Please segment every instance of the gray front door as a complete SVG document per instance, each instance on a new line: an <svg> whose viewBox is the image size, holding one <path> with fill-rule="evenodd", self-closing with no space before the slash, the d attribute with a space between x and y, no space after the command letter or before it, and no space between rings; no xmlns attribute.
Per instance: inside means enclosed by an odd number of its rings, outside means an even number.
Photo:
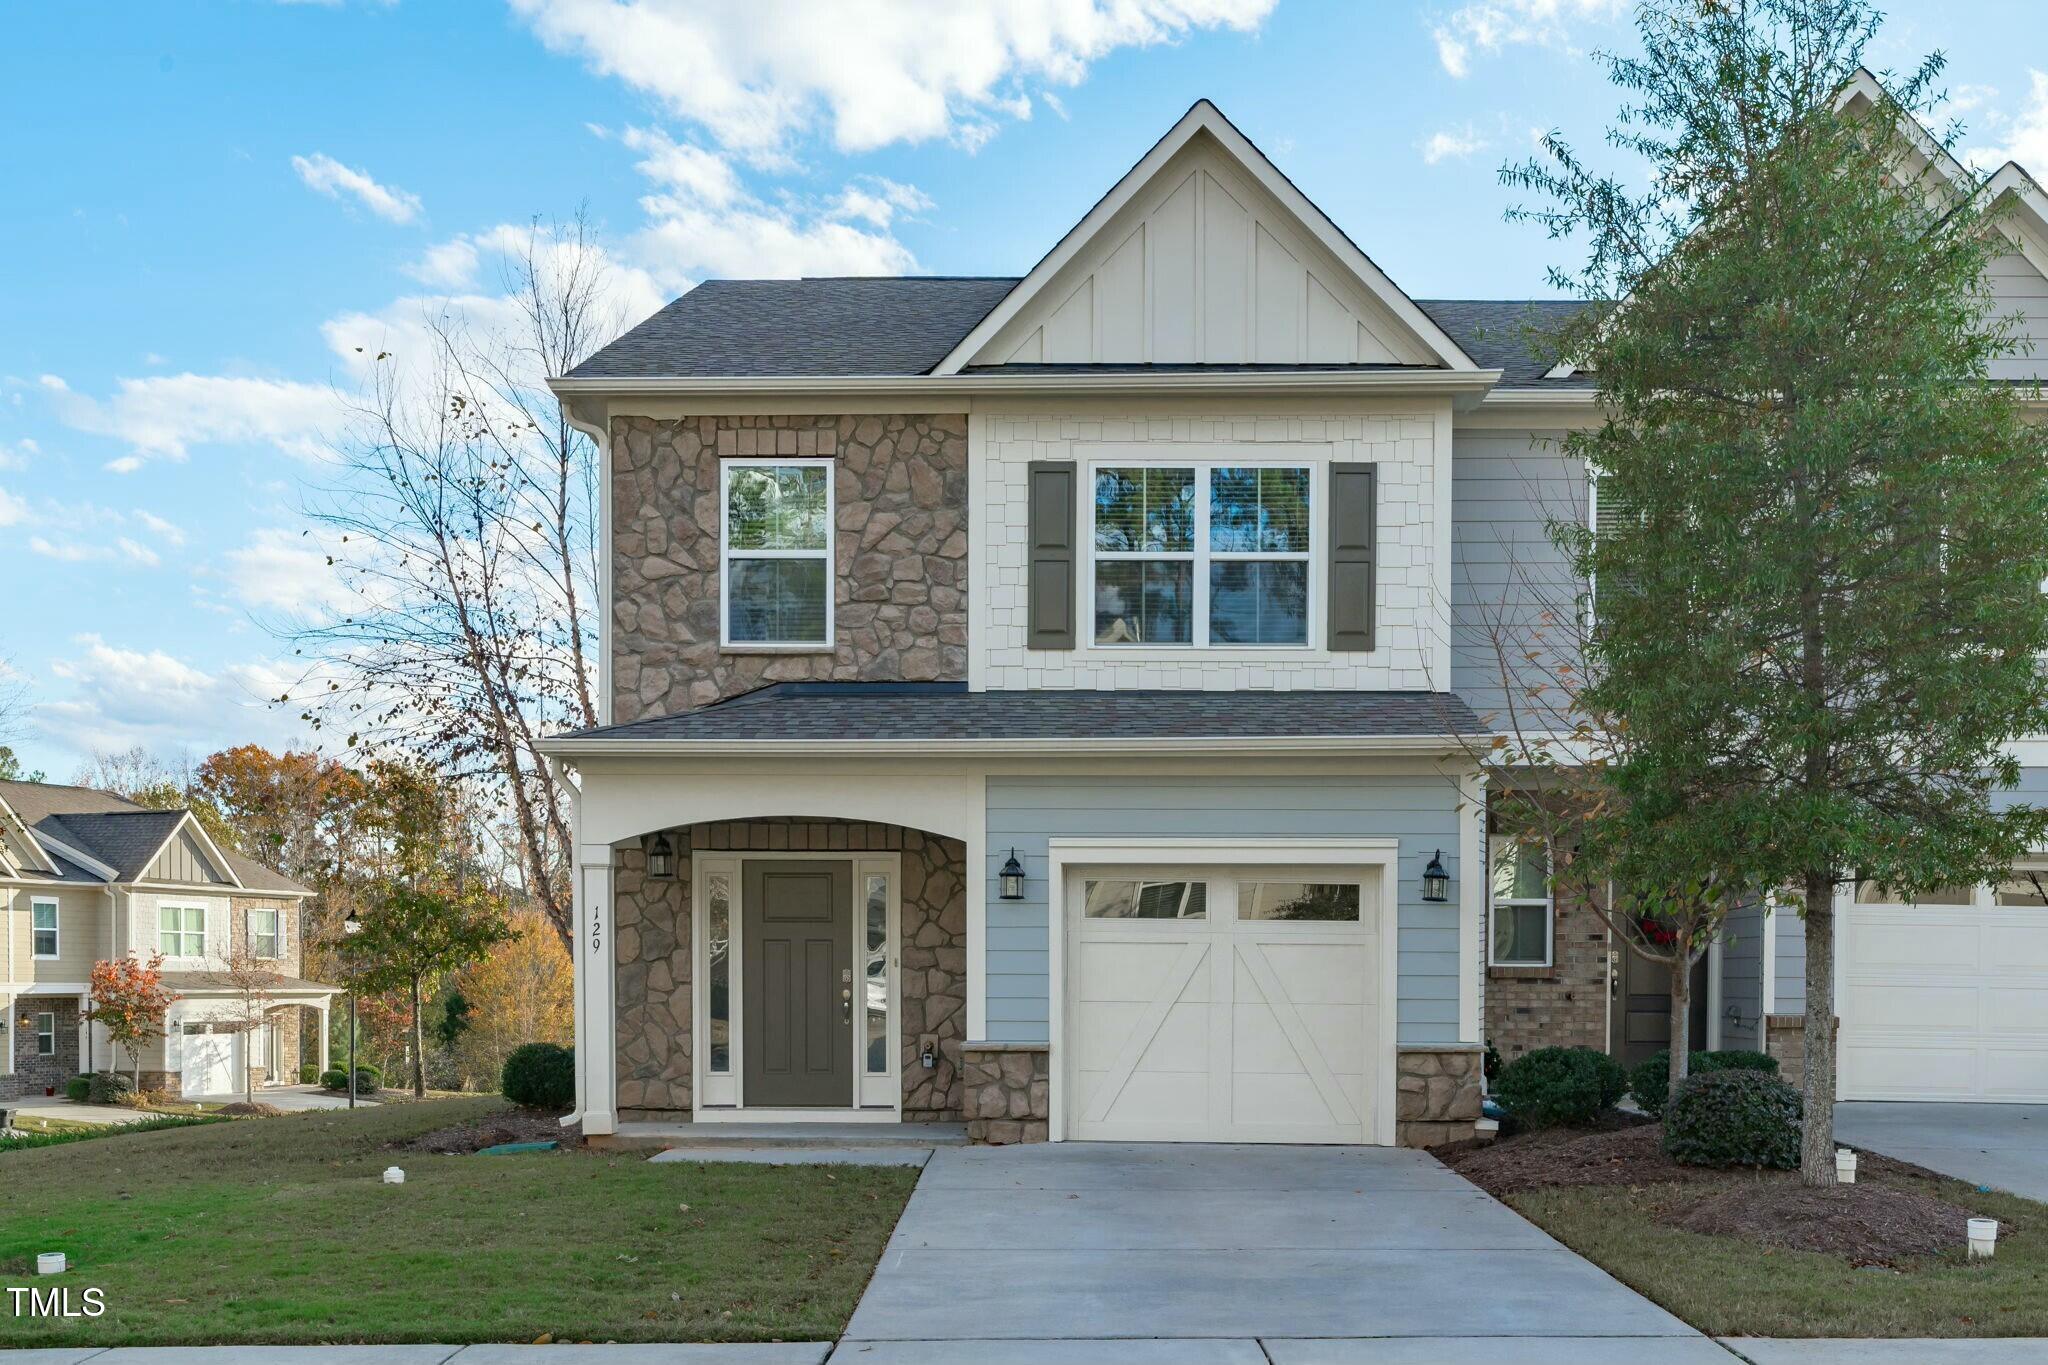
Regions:
<svg viewBox="0 0 2048 1365"><path fill-rule="evenodd" d="M1617 997L1621 1007L1612 1054L1625 1066L1633 1067L1669 1046L1671 1039L1670 1014L1670 965L1653 961L1623 946ZM1689 1048L1705 1048L1706 1042L1708 999L1708 960L1704 957L1693 964L1688 995Z"/></svg>
<svg viewBox="0 0 2048 1365"><path fill-rule="evenodd" d="M742 946L744 1001L743 1099L746 1106L851 1107L853 1100L852 870L850 861L747 861L744 865L742 904Z"/></svg>

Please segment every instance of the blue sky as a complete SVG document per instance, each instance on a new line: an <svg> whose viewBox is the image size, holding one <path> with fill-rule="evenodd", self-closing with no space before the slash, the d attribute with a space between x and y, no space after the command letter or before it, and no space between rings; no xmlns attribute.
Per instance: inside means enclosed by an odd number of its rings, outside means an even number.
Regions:
<svg viewBox="0 0 2048 1365"><path fill-rule="evenodd" d="M1629 41L1619 0L1062 0L834 0L512 0L500 3L155 3L16 6L0 68L0 123L17 131L3 155L16 191L1 222L0 547L16 572L0 650L30 706L16 748L61 781L95 748L146 747L195 759L228 742L294 740L296 723L260 701L292 675L290 652L271 627L333 598L303 514L359 343L385 341L439 297L490 298L504 229L586 208L602 229L620 307L645 311L707 276L897 272L1022 273L1196 97L1209 96L1404 287L1416 296L1536 297L1561 248L1503 221L1496 168L1550 126L1591 144L1616 103L1586 54ZM2048 9L2018 0L1901 1L1872 56L1902 66L1941 46L1970 145L2048 172L2048 74Z"/></svg>

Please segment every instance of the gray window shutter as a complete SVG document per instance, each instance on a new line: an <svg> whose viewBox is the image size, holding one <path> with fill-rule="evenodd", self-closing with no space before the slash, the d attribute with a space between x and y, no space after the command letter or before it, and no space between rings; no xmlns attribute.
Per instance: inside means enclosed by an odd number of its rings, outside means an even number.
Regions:
<svg viewBox="0 0 2048 1365"><path fill-rule="evenodd" d="M1077 465L1073 462L1034 462L1028 465L1027 647L1044 650L1066 650L1075 648Z"/></svg>
<svg viewBox="0 0 2048 1365"><path fill-rule="evenodd" d="M1333 463L1330 468L1328 647L1332 652L1368 652L1375 644L1376 550L1376 464L1367 463Z"/></svg>

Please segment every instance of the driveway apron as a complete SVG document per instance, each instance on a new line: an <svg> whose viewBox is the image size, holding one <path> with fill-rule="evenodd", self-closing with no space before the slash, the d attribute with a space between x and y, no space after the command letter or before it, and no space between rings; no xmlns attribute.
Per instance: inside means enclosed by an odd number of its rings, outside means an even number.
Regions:
<svg viewBox="0 0 2048 1365"><path fill-rule="evenodd" d="M1843 1102L1835 1107L1835 1135L1839 1141L1897 1158L1958 1178L2048 1202L2048 1105L1941 1102Z"/></svg>
<svg viewBox="0 0 2048 1365"><path fill-rule="evenodd" d="M861 1359L849 1348L863 1342L1179 1340L1190 1345L1282 1338L1687 1337L1704 1344L1686 1325L1586 1262L1422 1152L1385 1148L1068 1144L940 1149L928 1165L835 1357Z"/></svg>

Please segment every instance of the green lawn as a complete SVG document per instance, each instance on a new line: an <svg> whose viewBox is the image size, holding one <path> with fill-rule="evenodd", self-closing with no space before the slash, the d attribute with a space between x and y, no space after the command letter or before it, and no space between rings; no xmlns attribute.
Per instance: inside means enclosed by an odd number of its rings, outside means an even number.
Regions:
<svg viewBox="0 0 2048 1365"><path fill-rule="evenodd" d="M1694 1233L1657 1222L1657 1211L1702 1194L1702 1186L1657 1184L1634 1187L1544 1188L1509 1197L1508 1202L1556 1238L1710 1336L1859 1337L2048 1336L2048 1206L2001 1193L1982 1194L1963 1182L1882 1176L1882 1180L1927 1193L2002 1221L1997 1253L1988 1263L1936 1257L1898 1270L1854 1268L1844 1259L1805 1252L1773 1250L1739 1239Z"/></svg>
<svg viewBox="0 0 2048 1365"><path fill-rule="evenodd" d="M497 1098L473 1098L210 1124L0 1154L0 1285L30 1283L35 1252L65 1250L74 1268L60 1283L102 1288L109 1311L98 1320L40 1321L0 1315L0 1347L67 1345L524 1340L748 1340L833 1339L844 1326L916 1180L912 1169L650 1164L641 1153L442 1157L377 1150L384 1144L502 1108ZM386 1187L379 1173L391 1163L406 1169L406 1184Z"/></svg>

